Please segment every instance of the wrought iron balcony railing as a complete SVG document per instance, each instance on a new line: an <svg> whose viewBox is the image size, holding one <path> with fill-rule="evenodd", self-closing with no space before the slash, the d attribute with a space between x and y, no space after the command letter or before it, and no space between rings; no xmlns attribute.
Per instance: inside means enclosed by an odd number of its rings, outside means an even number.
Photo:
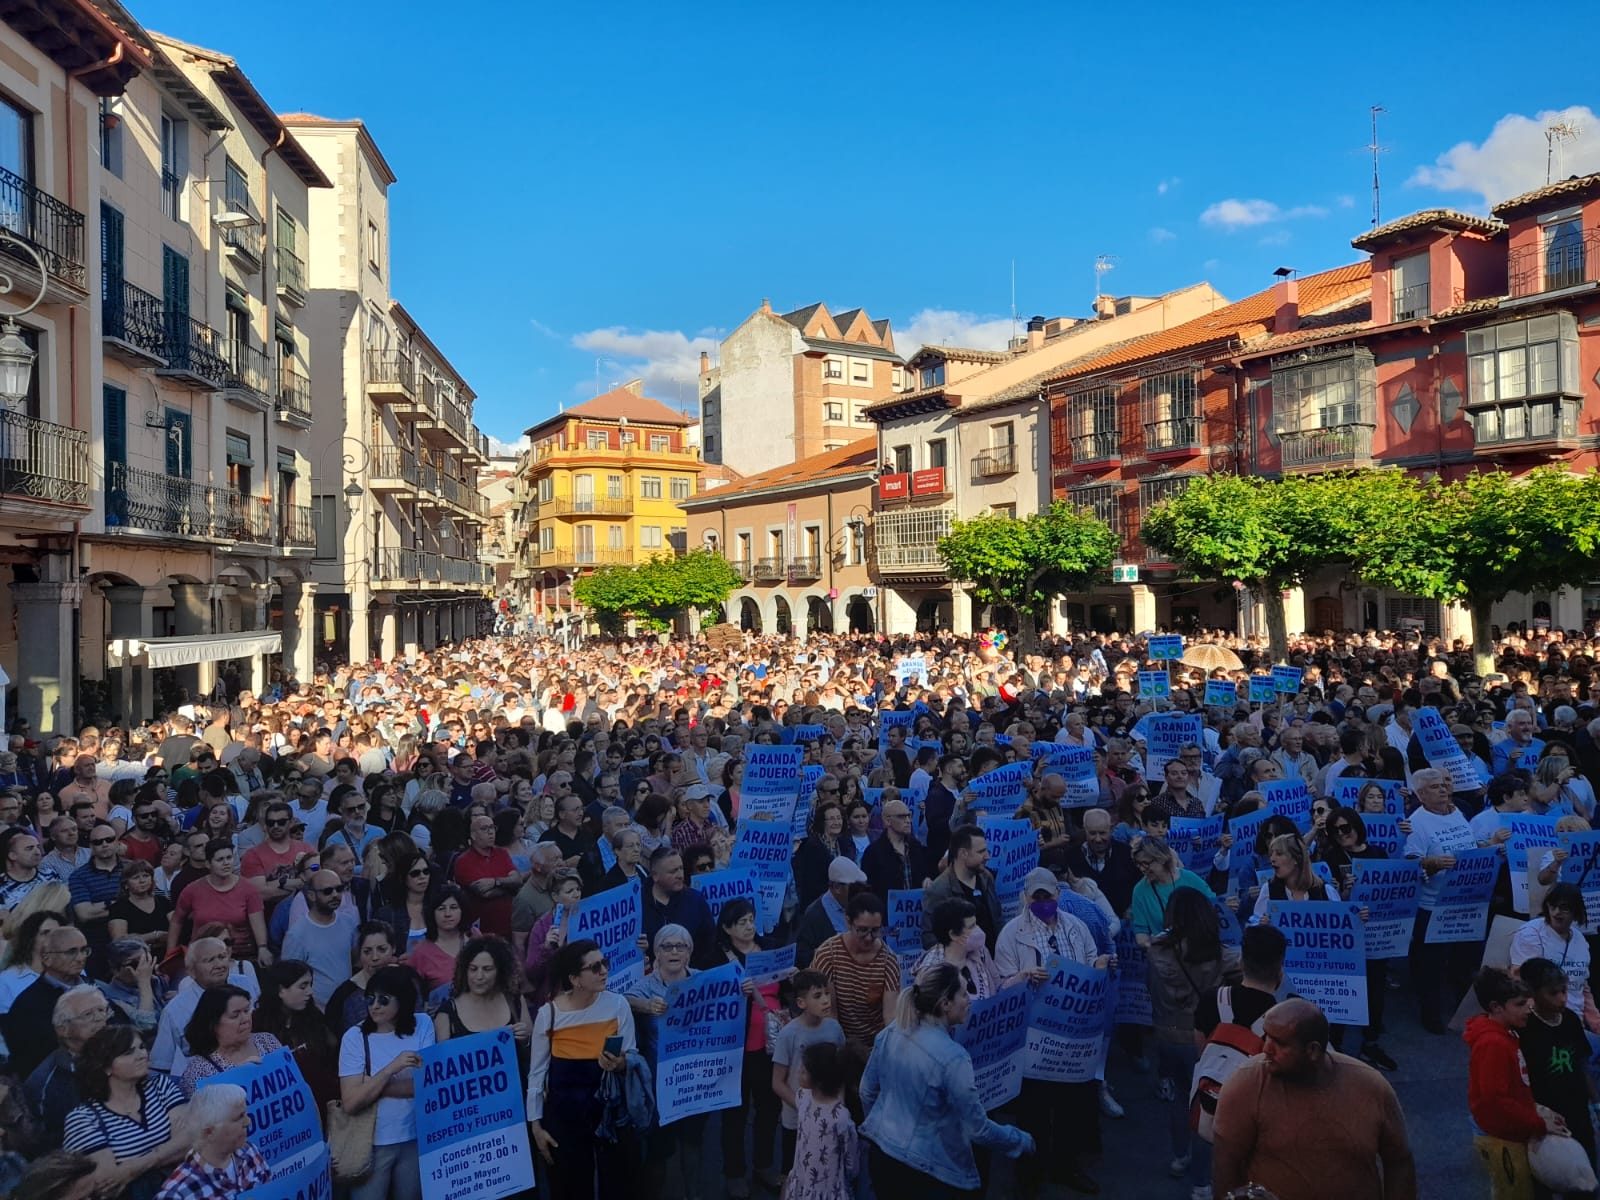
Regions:
<svg viewBox="0 0 1600 1200"><path fill-rule="evenodd" d="M1429 283L1420 283L1404 288L1396 289L1393 295L1393 321L1399 322L1423 319L1431 314Z"/></svg>
<svg viewBox="0 0 1600 1200"><path fill-rule="evenodd" d="M0 225L39 253L49 274L83 287L87 278L85 256L85 216L11 171L0 167ZM0 251L12 255L1 240Z"/></svg>
<svg viewBox="0 0 1600 1200"><path fill-rule="evenodd" d="M1114 461L1120 457L1120 440L1118 430L1109 429L1071 437L1072 460L1075 465L1095 462Z"/></svg>
<svg viewBox="0 0 1600 1200"><path fill-rule="evenodd" d="M6 409L0 409L0 495L88 508L90 492L90 458L88 432L59 425Z"/></svg>
<svg viewBox="0 0 1600 1200"><path fill-rule="evenodd" d="M284 371L280 368L277 392L276 407L279 412L294 415L309 421L312 417L310 381L305 377L296 373Z"/></svg>
<svg viewBox="0 0 1600 1200"><path fill-rule="evenodd" d="M774 557L765 557L755 560L754 567L754 578L758 580L777 580L784 577L786 560L780 556Z"/></svg>
<svg viewBox="0 0 1600 1200"><path fill-rule="evenodd" d="M368 383L388 391L397 387L409 394L415 394L416 385L414 360L410 356L394 351L369 350L367 354Z"/></svg>
<svg viewBox="0 0 1600 1200"><path fill-rule="evenodd" d="M1198 448L1201 422L1198 417L1189 416L1144 423L1145 447L1147 453L1159 453L1165 451Z"/></svg>
<svg viewBox="0 0 1600 1200"><path fill-rule="evenodd" d="M1285 470L1309 466L1358 466L1370 464L1372 453L1373 427L1369 425L1347 425L1332 428L1280 433L1281 461Z"/></svg>
<svg viewBox="0 0 1600 1200"><path fill-rule="evenodd" d="M303 300L306 294L305 263L294 251L285 245L278 244L275 251L278 290L289 294L292 298Z"/></svg>
<svg viewBox="0 0 1600 1200"><path fill-rule="evenodd" d="M1525 247L1508 256L1508 279L1510 296L1520 297L1561 290L1600 280L1600 227L1584 230L1581 235L1557 244Z"/></svg>
<svg viewBox="0 0 1600 1200"><path fill-rule="evenodd" d="M228 369L224 384L229 390L245 390L264 402L271 397L271 362L263 351L240 341L231 340L226 343L226 354Z"/></svg>
<svg viewBox="0 0 1600 1200"><path fill-rule="evenodd" d="M228 377L230 368L221 336L217 331L190 316L170 312L165 314L161 356L167 360L167 366L162 369L165 373L185 375L214 389L220 389Z"/></svg>
<svg viewBox="0 0 1600 1200"><path fill-rule="evenodd" d="M794 580L812 580L820 577L822 560L818 555L790 560L788 567L788 576Z"/></svg>
<svg viewBox="0 0 1600 1200"><path fill-rule="evenodd" d="M166 329L162 299L124 280L119 283L109 280L102 301L102 335L136 347L150 355L162 355L166 337Z"/></svg>
<svg viewBox="0 0 1600 1200"><path fill-rule="evenodd" d="M229 489L209 486L175 476L113 462L106 464L105 522L108 532L147 532L221 539L232 537L231 502L240 498Z"/></svg>
<svg viewBox="0 0 1600 1200"><path fill-rule="evenodd" d="M1017 468L1017 454L1015 445L994 446L973 456L972 465L974 475L981 477L1001 476L1015 472Z"/></svg>
<svg viewBox="0 0 1600 1200"><path fill-rule="evenodd" d="M278 511L279 543L284 546L302 548L315 548L317 539L314 516L310 505L284 505Z"/></svg>

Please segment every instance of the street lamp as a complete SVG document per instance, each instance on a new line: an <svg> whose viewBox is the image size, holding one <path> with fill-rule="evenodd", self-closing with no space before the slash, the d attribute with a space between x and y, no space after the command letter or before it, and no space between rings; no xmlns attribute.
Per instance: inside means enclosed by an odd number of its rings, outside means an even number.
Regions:
<svg viewBox="0 0 1600 1200"><path fill-rule="evenodd" d="M17 247L37 267L39 274L38 292L33 300L15 312L7 314L0 328L0 400L13 412L19 412L29 391L36 354L22 336L22 328L15 319L34 310L43 300L48 284L48 272L42 257L35 248L8 230L0 228L0 241ZM0 295L9 295L15 288L14 276L0 271Z"/></svg>

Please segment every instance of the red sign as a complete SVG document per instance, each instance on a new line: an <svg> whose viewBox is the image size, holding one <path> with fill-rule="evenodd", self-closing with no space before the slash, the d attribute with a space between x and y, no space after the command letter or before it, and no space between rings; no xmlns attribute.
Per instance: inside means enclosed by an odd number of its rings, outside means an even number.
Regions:
<svg viewBox="0 0 1600 1200"><path fill-rule="evenodd" d="M945 467L920 470L911 474L911 492L913 496L935 495L945 493Z"/></svg>
<svg viewBox="0 0 1600 1200"><path fill-rule="evenodd" d="M880 476L878 483L880 499L903 499L908 495L912 475L900 473Z"/></svg>

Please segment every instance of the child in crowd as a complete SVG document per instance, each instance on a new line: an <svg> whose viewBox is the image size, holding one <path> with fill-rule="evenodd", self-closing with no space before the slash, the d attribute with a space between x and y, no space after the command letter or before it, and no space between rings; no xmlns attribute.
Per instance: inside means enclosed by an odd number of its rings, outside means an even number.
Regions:
<svg viewBox="0 0 1600 1200"><path fill-rule="evenodd" d="M844 1101L845 1063L842 1047L824 1040L807 1045L802 1055L801 1088L797 1096L798 1132L795 1160L782 1191L782 1200L852 1200L853 1184L861 1165L857 1130Z"/></svg>
<svg viewBox="0 0 1600 1200"><path fill-rule="evenodd" d="M1591 1052L1582 1022L1569 1006L1568 978L1561 966L1548 958L1531 958L1520 964L1519 977L1532 992L1533 1011L1518 1039L1527 1067L1534 1101L1558 1114L1585 1150L1592 1166L1595 1162L1596 1150L1592 1115L1600 1095L1586 1067Z"/></svg>
<svg viewBox="0 0 1600 1200"><path fill-rule="evenodd" d="M780 1031L773 1043L773 1090L782 1101L781 1121L782 1133L783 1169L788 1173L794 1166L798 1128L797 1093L800 1082L802 1056L809 1046L820 1043L842 1046L846 1040L842 1028L831 1014L831 990L825 976L818 972L807 970L796 974L786 985L792 995L790 1006L796 1015Z"/></svg>

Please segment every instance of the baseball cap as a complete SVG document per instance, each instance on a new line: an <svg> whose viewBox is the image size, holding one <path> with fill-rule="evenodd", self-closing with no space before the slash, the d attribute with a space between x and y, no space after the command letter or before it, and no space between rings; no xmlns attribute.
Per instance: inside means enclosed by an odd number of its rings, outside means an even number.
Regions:
<svg viewBox="0 0 1600 1200"><path fill-rule="evenodd" d="M710 799L714 796L712 790L707 784L694 784L686 788L684 793L685 799L696 800Z"/></svg>
<svg viewBox="0 0 1600 1200"><path fill-rule="evenodd" d="M1056 876L1048 868L1040 867L1032 870L1025 877L1022 892L1023 896L1031 899L1034 894L1040 891L1045 891L1053 895L1059 893L1060 883Z"/></svg>
<svg viewBox="0 0 1600 1200"><path fill-rule="evenodd" d="M829 865L828 875L830 884L854 884L867 882L867 878L862 870L853 860L843 856L836 856Z"/></svg>

